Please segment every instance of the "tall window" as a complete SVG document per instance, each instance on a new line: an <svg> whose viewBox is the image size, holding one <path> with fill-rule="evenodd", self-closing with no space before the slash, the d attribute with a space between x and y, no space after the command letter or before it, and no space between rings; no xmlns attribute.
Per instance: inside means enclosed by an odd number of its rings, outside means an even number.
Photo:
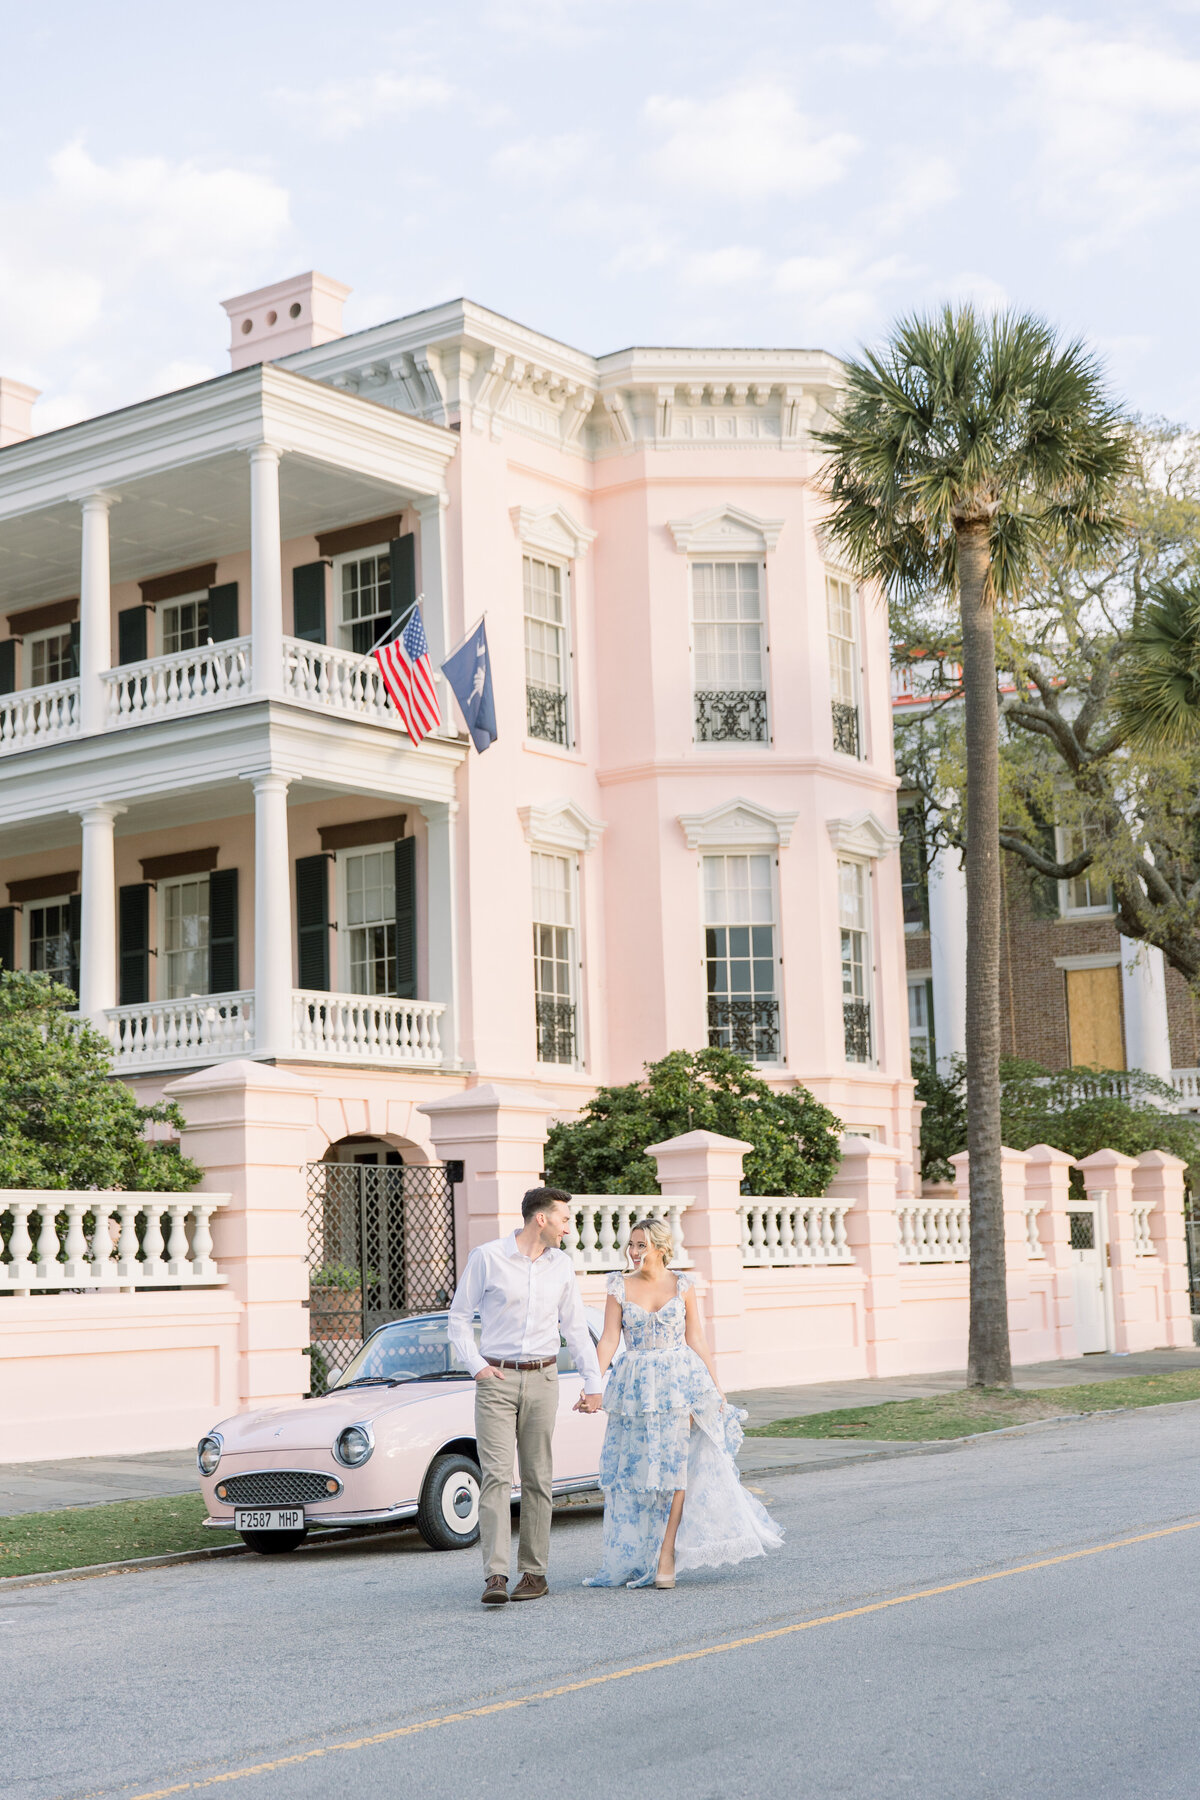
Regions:
<svg viewBox="0 0 1200 1800"><path fill-rule="evenodd" d="M384 552L342 561L340 565L340 623L343 647L365 656L391 623L391 586L390 553ZM358 991L388 991L384 990L353 990Z"/></svg>
<svg viewBox="0 0 1200 1800"><path fill-rule="evenodd" d="M1059 911L1063 916L1110 913L1113 909L1114 898L1111 884L1094 867L1073 878L1059 883ZM1081 827L1058 828L1056 833L1058 861L1068 862L1092 846L1096 839L1095 834L1086 824Z"/></svg>
<svg viewBox="0 0 1200 1800"><path fill-rule="evenodd" d="M901 832L900 859L903 917L906 932L921 932L929 929L928 892L928 863L923 814L920 804L903 805L898 813Z"/></svg>
<svg viewBox="0 0 1200 1800"><path fill-rule="evenodd" d="M573 871L570 857L534 851L532 859L533 893L533 934L538 1060L545 1063L574 1063L577 1056L575 974L577 959L575 936Z"/></svg>
<svg viewBox="0 0 1200 1800"><path fill-rule="evenodd" d="M31 970L45 973L67 986L74 987L78 958L78 945L72 939L70 901L64 898L42 902L29 910L29 966Z"/></svg>
<svg viewBox="0 0 1200 1800"><path fill-rule="evenodd" d="M764 853L704 856L703 863L707 981L708 1039L710 1046L731 1048L759 1063L780 1059L779 1005L777 995L772 857Z"/></svg>
<svg viewBox="0 0 1200 1800"><path fill-rule="evenodd" d="M915 1058L920 1058L932 1065L935 1059L933 1023L932 980L928 975L909 975L907 984L908 1000L910 1053Z"/></svg>
<svg viewBox="0 0 1200 1800"><path fill-rule="evenodd" d="M869 877L864 864L851 861L838 861L840 936L845 1054L848 1061L867 1064L874 1059L870 998Z"/></svg>
<svg viewBox="0 0 1200 1800"><path fill-rule="evenodd" d="M528 736L565 745L568 741L567 700L567 656L565 602L565 571L560 565L530 556L523 557L524 629Z"/></svg>
<svg viewBox="0 0 1200 1800"><path fill-rule="evenodd" d="M858 689L858 655L854 588L845 578L826 575L826 585L832 710L835 750L857 758L862 755Z"/></svg>
<svg viewBox="0 0 1200 1800"><path fill-rule="evenodd" d="M344 856L345 907L349 992L367 995L390 995L396 992L397 974L395 868L395 850L391 847Z"/></svg>
<svg viewBox="0 0 1200 1800"><path fill-rule="evenodd" d="M52 631L39 634L30 640L30 654L31 686L35 687L72 679L76 672L72 631Z"/></svg>
<svg viewBox="0 0 1200 1800"><path fill-rule="evenodd" d="M162 654L166 655L195 649L207 643L209 635L209 605L207 593L171 603L162 607L161 622Z"/></svg>
<svg viewBox="0 0 1200 1800"><path fill-rule="evenodd" d="M169 883L163 888L166 999L178 999L209 992L209 959L210 917L208 876L202 875Z"/></svg>
<svg viewBox="0 0 1200 1800"><path fill-rule="evenodd" d="M697 741L766 741L768 735L764 629L760 563L756 562L694 562L691 566L695 701L695 733Z"/></svg>

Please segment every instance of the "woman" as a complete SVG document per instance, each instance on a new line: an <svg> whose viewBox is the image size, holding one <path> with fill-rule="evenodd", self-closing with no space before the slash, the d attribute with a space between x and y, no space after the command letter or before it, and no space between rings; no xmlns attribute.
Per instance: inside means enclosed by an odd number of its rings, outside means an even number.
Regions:
<svg viewBox="0 0 1200 1800"><path fill-rule="evenodd" d="M608 1378L603 1404L608 1416L599 1476L605 1499L603 1565L588 1585L674 1588L676 1570L737 1561L779 1546L783 1536L762 1506L742 1487L735 1460L746 1414L729 1406L717 1382L700 1320L690 1275L669 1269L675 1246L669 1229L661 1220L645 1218L632 1228L626 1252L633 1273L609 1276L605 1323L598 1350L601 1374L609 1370L624 1330L627 1352Z"/></svg>

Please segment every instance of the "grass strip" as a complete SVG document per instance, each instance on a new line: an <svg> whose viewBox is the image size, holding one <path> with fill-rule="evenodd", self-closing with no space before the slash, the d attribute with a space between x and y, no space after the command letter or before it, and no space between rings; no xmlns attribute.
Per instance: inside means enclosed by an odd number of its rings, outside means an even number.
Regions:
<svg viewBox="0 0 1200 1800"><path fill-rule="evenodd" d="M207 1530L201 1525L208 1512L204 1500L195 1493L0 1517L0 1577L40 1573L197 1549L238 1541L232 1533Z"/></svg>
<svg viewBox="0 0 1200 1800"><path fill-rule="evenodd" d="M1036 1391L1013 1389L965 1389L923 1398L888 1402L776 1420L747 1430L748 1438L837 1438L879 1441L924 1441L955 1438L1063 1415L1141 1407L1200 1398L1200 1369L1186 1369L1162 1374L1136 1376Z"/></svg>

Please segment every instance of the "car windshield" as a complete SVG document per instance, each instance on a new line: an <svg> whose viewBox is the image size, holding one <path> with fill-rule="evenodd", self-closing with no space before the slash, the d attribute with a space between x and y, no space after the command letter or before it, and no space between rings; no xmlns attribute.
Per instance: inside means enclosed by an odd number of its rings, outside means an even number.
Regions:
<svg viewBox="0 0 1200 1800"><path fill-rule="evenodd" d="M355 1382L392 1381L470 1380L471 1376L449 1341L447 1322L445 1315L396 1321L375 1332L354 1357L336 1383L336 1388L343 1389ZM479 1327L476 1322L475 1331L478 1340Z"/></svg>

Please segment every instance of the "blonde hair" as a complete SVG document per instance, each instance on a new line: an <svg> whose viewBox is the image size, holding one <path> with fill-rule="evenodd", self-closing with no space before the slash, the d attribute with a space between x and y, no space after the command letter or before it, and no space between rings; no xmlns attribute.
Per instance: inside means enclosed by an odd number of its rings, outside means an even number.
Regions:
<svg viewBox="0 0 1200 1800"><path fill-rule="evenodd" d="M647 1217L637 1221L631 1228L625 1251L627 1261L629 1257L629 1243L635 1230L642 1231L651 1247L661 1254L664 1266L668 1266L675 1253L675 1247L672 1232L664 1220L652 1217Z"/></svg>

